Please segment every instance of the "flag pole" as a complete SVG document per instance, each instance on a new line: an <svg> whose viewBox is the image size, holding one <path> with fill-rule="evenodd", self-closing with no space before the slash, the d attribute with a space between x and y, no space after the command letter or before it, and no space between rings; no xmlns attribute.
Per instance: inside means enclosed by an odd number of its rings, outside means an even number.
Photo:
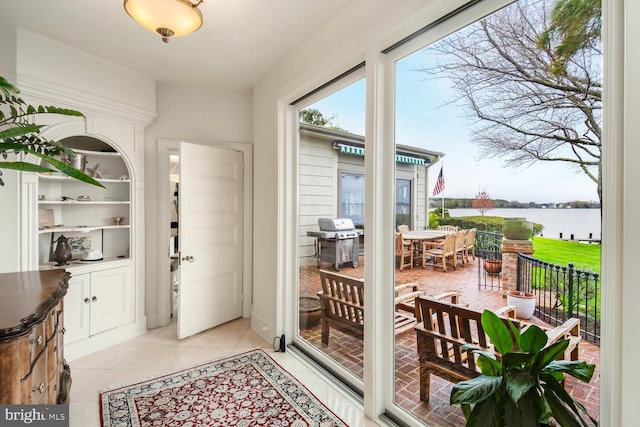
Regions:
<svg viewBox="0 0 640 427"><path fill-rule="evenodd" d="M445 209L444 190L445 190L443 187L442 194L442 212L441 214L443 220L445 217ZM441 169L443 172L444 160L442 160ZM444 176L443 174L443 178L444 180Z"/></svg>

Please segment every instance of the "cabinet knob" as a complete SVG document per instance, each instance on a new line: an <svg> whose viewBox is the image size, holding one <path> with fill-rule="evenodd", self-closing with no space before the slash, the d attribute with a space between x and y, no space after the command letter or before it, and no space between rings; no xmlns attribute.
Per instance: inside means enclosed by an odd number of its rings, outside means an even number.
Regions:
<svg viewBox="0 0 640 427"><path fill-rule="evenodd" d="M43 383L42 381L38 387L34 387L32 388L32 392L40 391L38 392L43 393L44 393L45 387L44 381Z"/></svg>
<svg viewBox="0 0 640 427"><path fill-rule="evenodd" d="M90 299L89 298L85 298L84 301L84 302L88 304L89 302L90 304Z"/></svg>
<svg viewBox="0 0 640 427"><path fill-rule="evenodd" d="M43 341L43 340L42 336L38 336L38 338L36 340L32 339L30 341L31 344L37 343L37 345L42 345Z"/></svg>
<svg viewBox="0 0 640 427"><path fill-rule="evenodd" d="M195 260L193 256L186 256L181 259L184 261L194 262Z"/></svg>
<svg viewBox="0 0 640 427"><path fill-rule="evenodd" d="M66 332L66 327L61 327L63 328L59 331L63 334L67 333Z"/></svg>
<svg viewBox="0 0 640 427"><path fill-rule="evenodd" d="M97 300L97 297L95 296L93 296L91 300L94 302L98 301Z"/></svg>

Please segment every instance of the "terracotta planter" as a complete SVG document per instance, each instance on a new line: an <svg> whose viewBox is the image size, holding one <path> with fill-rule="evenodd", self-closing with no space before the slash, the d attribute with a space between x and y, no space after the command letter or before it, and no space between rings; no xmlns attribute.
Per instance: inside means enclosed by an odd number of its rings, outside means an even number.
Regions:
<svg viewBox="0 0 640 427"><path fill-rule="evenodd" d="M532 238L533 232L533 222L528 221L524 218L504 218L503 221L502 230L504 238L508 239L517 240L528 240Z"/></svg>
<svg viewBox="0 0 640 427"><path fill-rule="evenodd" d="M536 299L535 294L527 292L515 291L509 291L507 294L507 304L515 306L516 310L516 317L520 319L530 319L534 313L536 304Z"/></svg>
<svg viewBox="0 0 640 427"><path fill-rule="evenodd" d="M484 261L484 265L485 271L489 274L496 275L500 273L502 268L502 261L498 259L485 259Z"/></svg>
<svg viewBox="0 0 640 427"><path fill-rule="evenodd" d="M322 312L320 303L317 298L309 297L299 297L299 323L300 329L308 329L314 327L318 325L322 316Z"/></svg>

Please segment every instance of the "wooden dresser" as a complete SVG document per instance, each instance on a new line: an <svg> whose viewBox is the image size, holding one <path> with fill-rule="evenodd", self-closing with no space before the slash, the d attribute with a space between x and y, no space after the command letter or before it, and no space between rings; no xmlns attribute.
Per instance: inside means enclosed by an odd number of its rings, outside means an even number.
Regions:
<svg viewBox="0 0 640 427"><path fill-rule="evenodd" d="M67 403L71 381L70 370L63 357L64 340L63 298L67 291L70 274L61 269L53 270L0 274L0 404L44 404Z"/></svg>

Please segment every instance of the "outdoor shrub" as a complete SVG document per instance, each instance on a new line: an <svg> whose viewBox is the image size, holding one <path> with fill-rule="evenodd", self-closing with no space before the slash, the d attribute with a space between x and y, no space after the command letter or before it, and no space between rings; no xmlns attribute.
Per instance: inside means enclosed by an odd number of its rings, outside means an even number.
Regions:
<svg viewBox="0 0 640 427"><path fill-rule="evenodd" d="M454 217L446 216L446 214L444 219L439 219L439 225L453 225L457 226L461 229L465 229L476 228L477 230L500 234L502 234L502 224L503 218L494 216L474 216ZM534 222L533 227L533 234L536 235L541 233L543 229L543 225Z"/></svg>

